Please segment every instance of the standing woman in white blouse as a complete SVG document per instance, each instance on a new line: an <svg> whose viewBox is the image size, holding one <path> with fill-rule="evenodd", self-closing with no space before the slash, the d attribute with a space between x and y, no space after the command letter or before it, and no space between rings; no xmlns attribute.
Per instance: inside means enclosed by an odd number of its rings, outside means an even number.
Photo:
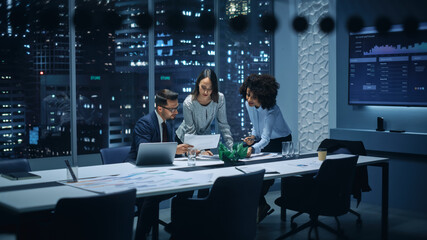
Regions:
<svg viewBox="0 0 427 240"><path fill-rule="evenodd" d="M224 95L218 91L218 82L217 77L214 71L210 69L206 69L201 72L196 81L195 87L190 95L187 96L183 104L183 111L184 119L182 123L176 131L176 137L178 142L184 142L185 134L206 135L211 134L211 122L216 119L220 131L224 142L227 147L231 149L233 145L233 140L227 119L226 112L226 105ZM213 155L211 151L206 151L207 154Z"/></svg>

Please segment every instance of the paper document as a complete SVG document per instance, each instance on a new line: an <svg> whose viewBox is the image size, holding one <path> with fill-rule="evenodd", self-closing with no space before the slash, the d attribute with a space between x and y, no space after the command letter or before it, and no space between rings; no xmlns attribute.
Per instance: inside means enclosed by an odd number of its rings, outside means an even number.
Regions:
<svg viewBox="0 0 427 240"><path fill-rule="evenodd" d="M239 160L242 161L247 161L262 160L276 158L280 158L282 157L281 154L275 153L259 153L257 154L252 154L250 158L246 158Z"/></svg>
<svg viewBox="0 0 427 240"><path fill-rule="evenodd" d="M266 168L262 166L257 166L254 165L250 166L236 166L235 169L243 173L248 173L258 171L264 169L265 169L265 174L279 174L279 172L275 170L268 168Z"/></svg>
<svg viewBox="0 0 427 240"><path fill-rule="evenodd" d="M181 186L207 183L212 181L212 174L185 173L171 170L147 170L145 171L122 174L114 176L97 177L89 179L81 180L75 183L65 183L67 185L93 192L102 192L107 193L119 191L131 188L136 188L138 193L141 193L155 190L160 191L166 189L173 189Z"/></svg>
<svg viewBox="0 0 427 240"><path fill-rule="evenodd" d="M217 154L212 155L214 156L206 155L198 155L197 158L199 160L212 160L212 161L216 160L220 160L219 155Z"/></svg>
<svg viewBox="0 0 427 240"><path fill-rule="evenodd" d="M287 165L296 167L305 168L319 168L322 163L322 161L317 160L317 157L316 159L308 161L290 161L286 162Z"/></svg>
<svg viewBox="0 0 427 240"><path fill-rule="evenodd" d="M199 150L210 149L214 149L218 147L219 140L220 138L220 134L210 135L199 135L185 134L184 141L184 143L192 145L197 149Z"/></svg>

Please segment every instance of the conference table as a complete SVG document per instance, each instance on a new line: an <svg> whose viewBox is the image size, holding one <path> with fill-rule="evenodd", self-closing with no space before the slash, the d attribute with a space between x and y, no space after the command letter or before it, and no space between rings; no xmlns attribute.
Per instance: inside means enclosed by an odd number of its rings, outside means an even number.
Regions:
<svg viewBox="0 0 427 240"><path fill-rule="evenodd" d="M67 176L66 169L47 170L31 172L41 176L41 178L15 181L0 177L0 215L10 223L23 224L36 216L52 211L60 198L94 196L101 193L90 188L83 188L78 185L86 181L97 180L104 177L117 178L161 172L166 172L179 177L185 176L193 181L180 184L164 185L145 187L146 185L133 182L129 187L137 188L137 198L190 191L209 188L218 177L238 175L261 169L266 169L265 180L312 173L317 172L322 162L317 159L317 155L311 154L302 155L296 159L286 159L279 155L272 153L266 153L248 159L244 159L239 166L226 166L218 158L202 157L198 158L195 167L188 167L186 158L176 158L172 165L164 165L136 166L131 163L123 163L82 167L78 167L78 174L79 182L75 185L66 183ZM368 156L359 156L358 166L366 165L382 167L382 204L381 227L381 239L388 239L388 196L389 166L387 158ZM339 154L335 155L328 155L327 159L339 158L351 156L346 154ZM155 225L152 236L154 240L158 238L158 225ZM285 220L285 210L281 210L282 219ZM112 190L121 190L117 188Z"/></svg>

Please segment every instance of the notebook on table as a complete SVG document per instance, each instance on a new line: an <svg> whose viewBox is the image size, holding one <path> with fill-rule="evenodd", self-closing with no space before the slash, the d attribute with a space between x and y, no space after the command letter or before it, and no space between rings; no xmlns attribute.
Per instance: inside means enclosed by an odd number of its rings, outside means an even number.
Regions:
<svg viewBox="0 0 427 240"><path fill-rule="evenodd" d="M10 180L17 180L32 179L41 178L41 176L32 173L26 172L11 172L7 173L1 173L1 176Z"/></svg>

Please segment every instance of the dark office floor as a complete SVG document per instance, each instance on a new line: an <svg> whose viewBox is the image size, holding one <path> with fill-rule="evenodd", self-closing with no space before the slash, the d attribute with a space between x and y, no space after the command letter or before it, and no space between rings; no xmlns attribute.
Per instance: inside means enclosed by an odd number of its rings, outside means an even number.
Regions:
<svg viewBox="0 0 427 240"><path fill-rule="evenodd" d="M362 227L356 227L356 216L349 214L339 217L341 226L348 239L376 240L380 239L381 221L381 210L380 206L372 205L362 202L357 210L362 216ZM389 240L427 239L427 213L419 213L404 211L396 209L389 209ZM290 211L287 212L287 221L282 223L280 220L280 209L275 206L275 212L266 218L263 222L259 224L257 232L257 240L275 239L290 230L289 219L296 212ZM308 229L288 238L291 240L308 239ZM336 239L336 237L325 230L319 229L319 235L320 239ZM272 191L266 197L271 206L275 200L279 195L279 191ZM321 221L335 228L336 224L334 218L322 217ZM160 214L162 219L169 221L170 212L169 209L162 209ZM309 220L307 216L302 215L296 219L296 223L302 224ZM169 239L169 236L160 226L160 230L159 239ZM314 232L312 236L314 239Z"/></svg>
<svg viewBox="0 0 427 240"><path fill-rule="evenodd" d="M361 227L357 227L355 215L349 214L339 217L342 228L349 239L375 240L380 239L381 217L381 209L379 206L367 204L362 202L357 211L362 214L362 220L363 222ZM393 240L422 239L427 239L427 213L420 213L404 211L396 209L389 209L389 239ZM282 234L290 230L289 223L290 216L295 213L288 210L288 219L285 223L280 221L280 209L275 207L276 211L271 215L266 218L263 222L258 225L257 240L271 239L275 239ZM291 240L307 239L308 229L288 238ZM336 237L320 228L319 233L321 239L336 239ZM161 219L169 222L170 218L170 210L167 208L160 211ZM280 191L274 191L267 194L267 199L270 204L278 197ZM332 218L322 217L321 221L335 228L335 220ZM163 227L159 228L159 236L160 240L169 239L169 234L164 231ZM302 224L309 220L307 216L302 215L296 219L296 223ZM15 235L4 235L0 234L0 240L15 240ZM311 236L314 237L314 232Z"/></svg>

